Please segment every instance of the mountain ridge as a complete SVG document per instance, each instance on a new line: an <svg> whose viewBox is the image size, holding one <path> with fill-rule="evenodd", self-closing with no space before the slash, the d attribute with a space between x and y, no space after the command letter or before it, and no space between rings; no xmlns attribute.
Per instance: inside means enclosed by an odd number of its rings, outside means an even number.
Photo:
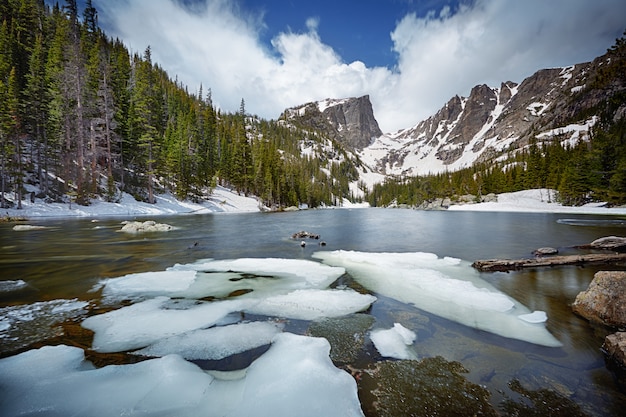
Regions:
<svg viewBox="0 0 626 417"><path fill-rule="evenodd" d="M393 133L382 133L367 142L367 134L358 140L344 138L338 109L348 108L365 110L360 116L352 114L350 130L371 133L373 110L368 95L357 98L327 99L287 109L281 117L301 125L322 130L343 144L347 144L372 171L383 176L409 176L434 174L471 167L475 163L486 162L500 158L508 152L517 152L526 148L533 142L566 141L573 145L579 140L588 140L593 127L604 118L616 119L625 115L626 104L622 103L612 114L600 116L600 105L626 89L624 77L615 77L607 82L601 72L614 63L609 52L591 61L558 68L540 69L519 83L504 81L498 88L482 84L474 86L467 97L455 95L434 114L410 127ZM318 110L313 123L301 116L314 109ZM362 119L366 125L359 127L353 125Z"/></svg>

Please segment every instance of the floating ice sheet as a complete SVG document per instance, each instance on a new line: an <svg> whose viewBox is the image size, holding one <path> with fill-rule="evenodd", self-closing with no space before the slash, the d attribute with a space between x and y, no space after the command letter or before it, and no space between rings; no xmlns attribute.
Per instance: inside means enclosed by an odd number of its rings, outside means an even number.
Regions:
<svg viewBox="0 0 626 417"><path fill-rule="evenodd" d="M83 321L82 326L95 332L93 343L93 349L100 352L114 352L131 350L144 347L154 343L158 340L177 335L190 331L211 326L232 312L244 309L248 305L242 300L230 300L215 302L205 302L194 300L172 300L166 297L159 297L148 300L106 313L90 317Z"/></svg>
<svg viewBox="0 0 626 417"><path fill-rule="evenodd" d="M398 323L394 323L394 327L387 329L381 329L373 330L370 335L370 338L381 355L384 356L399 359L417 359L416 355L410 348L417 337L415 333Z"/></svg>
<svg viewBox="0 0 626 417"><path fill-rule="evenodd" d="M82 349L65 346L45 347L0 360L0 398L4 416L31 415L42 413L55 416L88 415L94 417L120 415L161 416L165 415L188 416L223 416L228 417L251 416L362 416L355 381L349 374L334 367L329 357L330 346L326 340L284 333L276 336L270 349L248 367L245 373L236 374L234 378L218 379L175 354L130 365L107 366L98 370L85 360Z"/></svg>
<svg viewBox="0 0 626 417"><path fill-rule="evenodd" d="M197 330L160 340L149 346L133 353L141 355L159 357L176 353L189 360L205 359L210 360L217 360L258 347L269 344L276 335L281 331L283 326L276 322L250 322Z"/></svg>
<svg viewBox="0 0 626 417"><path fill-rule="evenodd" d="M297 289L317 288L324 289L346 272L343 268L330 266L311 261L275 258L242 258L231 260L205 260L191 264L177 265L165 271L160 271L130 274L122 277L103 280L100 284L104 286L103 295L110 297L152 297L159 296L197 298L209 297L224 298L236 292L250 292L244 296L256 298L266 295L285 294Z"/></svg>
<svg viewBox="0 0 626 417"><path fill-rule="evenodd" d="M325 288L346 272L342 267L333 267L315 262L306 260L275 258L241 258L230 260L206 260L191 264L177 265L171 269L192 269L197 271L214 272L236 272L242 274L250 274L254 277L273 277L285 282L292 283L293 289L310 288Z"/></svg>
<svg viewBox="0 0 626 417"><path fill-rule="evenodd" d="M0 293L5 292L16 291L22 289L27 286L26 282L22 280L3 280L1 281L0 282Z"/></svg>
<svg viewBox="0 0 626 417"><path fill-rule="evenodd" d="M327 317L329 318L341 316L366 310L377 298L368 294L361 294L351 290L326 290L308 289L306 290L297 290L285 295L278 295L265 298L248 309L250 313L304 320L315 320Z"/></svg>
<svg viewBox="0 0 626 417"><path fill-rule="evenodd" d="M517 316L531 313L526 307L483 281L467 262L452 258L439 258L435 254L423 253L368 253L342 250L329 252L315 252L312 257L320 259L326 264L343 267L361 284L370 290L415 306L436 315L476 328L507 337L547 346L561 346L560 342L546 330L545 325L538 323L528 323Z"/></svg>

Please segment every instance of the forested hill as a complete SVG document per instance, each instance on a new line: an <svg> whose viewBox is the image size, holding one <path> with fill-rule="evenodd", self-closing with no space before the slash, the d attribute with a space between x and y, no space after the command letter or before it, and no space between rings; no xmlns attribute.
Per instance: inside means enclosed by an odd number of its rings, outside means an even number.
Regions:
<svg viewBox="0 0 626 417"><path fill-rule="evenodd" d="M47 6L43 0L5 0L0 3L0 208L20 208L25 198L48 202L75 202L86 206L95 199L118 202L125 191L141 201L155 202L155 193L170 192L182 199L203 200L218 183L259 199L261 205L276 209L294 205L341 205L344 200L365 200L375 207L402 204L417 206L437 198L507 192L531 188L556 188L561 202L574 205L596 200L626 205L626 38L618 39L605 56L597 58L592 65L577 65L565 72L542 70L517 87L507 82L498 93L479 85L468 99L453 98L439 113L395 135L381 135L367 96L351 99L331 99L290 109L276 122L248 114L243 97L238 112L220 112L211 100L211 81L194 93L152 61L149 45L143 53L130 53L121 40L109 38L97 25L98 12L89 0L80 14L75 0L65 0L63 5ZM583 84L572 87L560 80L563 93L549 105L540 100L539 87L566 76ZM592 120L587 137L574 142L561 127ZM435 156L446 171L430 170L427 155ZM503 98L511 106L486 106ZM506 138L495 147L488 140ZM479 155L466 164L469 153ZM510 129L522 126L524 135Z"/></svg>
<svg viewBox="0 0 626 417"><path fill-rule="evenodd" d="M168 191L183 199L199 200L206 196L216 184L225 185L245 194L259 196L262 204L274 208L300 204L340 204L343 198L354 198L349 189L349 181L356 181L358 160L338 144L322 134L303 130L282 121L269 121L248 115L243 97L238 113L222 113L212 104L210 87L191 93L151 60L150 46L141 54L131 54L119 39L111 39L97 26L97 11L88 0L83 13L79 13L76 0L67 0L63 5L47 6L43 0L8 0L0 4L0 206L20 208L27 190L37 190L27 197L48 201L73 201L87 206L95 197L116 202L125 191L142 201L155 202L154 193Z"/></svg>

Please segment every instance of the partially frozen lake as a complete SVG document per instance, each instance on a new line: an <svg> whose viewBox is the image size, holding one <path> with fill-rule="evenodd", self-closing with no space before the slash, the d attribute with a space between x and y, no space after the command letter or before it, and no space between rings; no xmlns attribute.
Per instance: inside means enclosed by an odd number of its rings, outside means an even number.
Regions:
<svg viewBox="0 0 626 417"><path fill-rule="evenodd" d="M457 375L466 387L485 389L487 405L494 413L506 400L521 404L518 384L531 393L552 392L557 399L590 415L610 415L626 404L625 396L617 391L599 349L605 335L573 314L568 304L590 283L595 269L571 267L484 275L469 266L474 259L526 257L537 247L554 246L566 254L574 246L620 232L620 223L599 216L543 214L537 213L430 212L408 210L354 209L274 213L218 214L163 217L156 220L174 226L171 231L133 234L119 233L123 219L37 221L47 227L15 232L10 224L0 224L0 388L0 404L4 415L265 415L381 415L383 387L393 389L393 380L405 386L398 376L389 383L379 365L396 363L416 366L438 357L465 370ZM72 322L93 333L88 346L70 345L72 335L63 335L59 322ZM85 358L90 354L123 356L123 361L95 365ZM421 381L406 407L420 409L420 387L431 381ZM292 234L304 229L321 237L317 239L292 239ZM443 394L438 405L447 410Z"/></svg>

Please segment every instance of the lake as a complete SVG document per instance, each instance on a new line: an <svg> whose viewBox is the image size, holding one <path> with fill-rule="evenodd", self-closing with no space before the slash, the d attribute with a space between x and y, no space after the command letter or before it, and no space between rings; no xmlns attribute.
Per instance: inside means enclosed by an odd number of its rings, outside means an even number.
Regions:
<svg viewBox="0 0 626 417"><path fill-rule="evenodd" d="M626 221L620 217L525 213L421 211L394 209L340 209L274 213L187 215L151 219L174 226L174 231L133 235L120 232L122 218L33 220L28 223L47 227L41 230L13 231L13 224L0 223L0 353L5 357L59 340L55 321L81 321L87 316L128 305L132 300L118 299L101 310L102 280L151 271L163 271L175 265L188 265L204 259L231 260L246 258L303 260L320 263L319 251L353 251L383 256L389 253L434 253L440 262L448 257L462 260L461 268L478 259L530 257L534 249L547 246L558 248L561 254L578 253L574 246L588 243L600 237L626 233ZM417 335L409 348L418 360L441 357L446 363L460 363L464 371L451 373L463 377L462 385L487 389L489 406L507 416L517 407L533 408L548 397L556 404L574 408L587 415L602 416L619 415L626 405L626 396L619 391L599 349L609 330L592 325L572 313L570 305L578 293L586 289L599 268L570 266L503 273L473 273L474 278L520 303L530 311L544 311L548 318L545 328L562 346L547 346L501 335L438 313L439 306L421 308L378 287L378 292L348 269L331 287L354 290L378 298L365 313L370 319L361 348L350 360L334 360L337 366L356 375L363 412L367 415L380 415L376 408L377 372L360 372L388 359L379 354L369 338L369 331L380 328L389 329L397 322ZM268 350L264 346L239 355L233 360L193 362L205 369L218 368L228 371L248 364ZM315 334L316 320L283 319L284 331L300 334ZM306 247L291 235L302 230L318 234L320 239L304 239ZM54 305L54 300L73 300L79 304L74 315L71 308ZM421 409L419 387L409 395L416 402L406 406ZM249 314L247 320L262 320L271 314ZM447 294L451 306L465 294ZM37 311L45 311L44 317L37 317Z"/></svg>

